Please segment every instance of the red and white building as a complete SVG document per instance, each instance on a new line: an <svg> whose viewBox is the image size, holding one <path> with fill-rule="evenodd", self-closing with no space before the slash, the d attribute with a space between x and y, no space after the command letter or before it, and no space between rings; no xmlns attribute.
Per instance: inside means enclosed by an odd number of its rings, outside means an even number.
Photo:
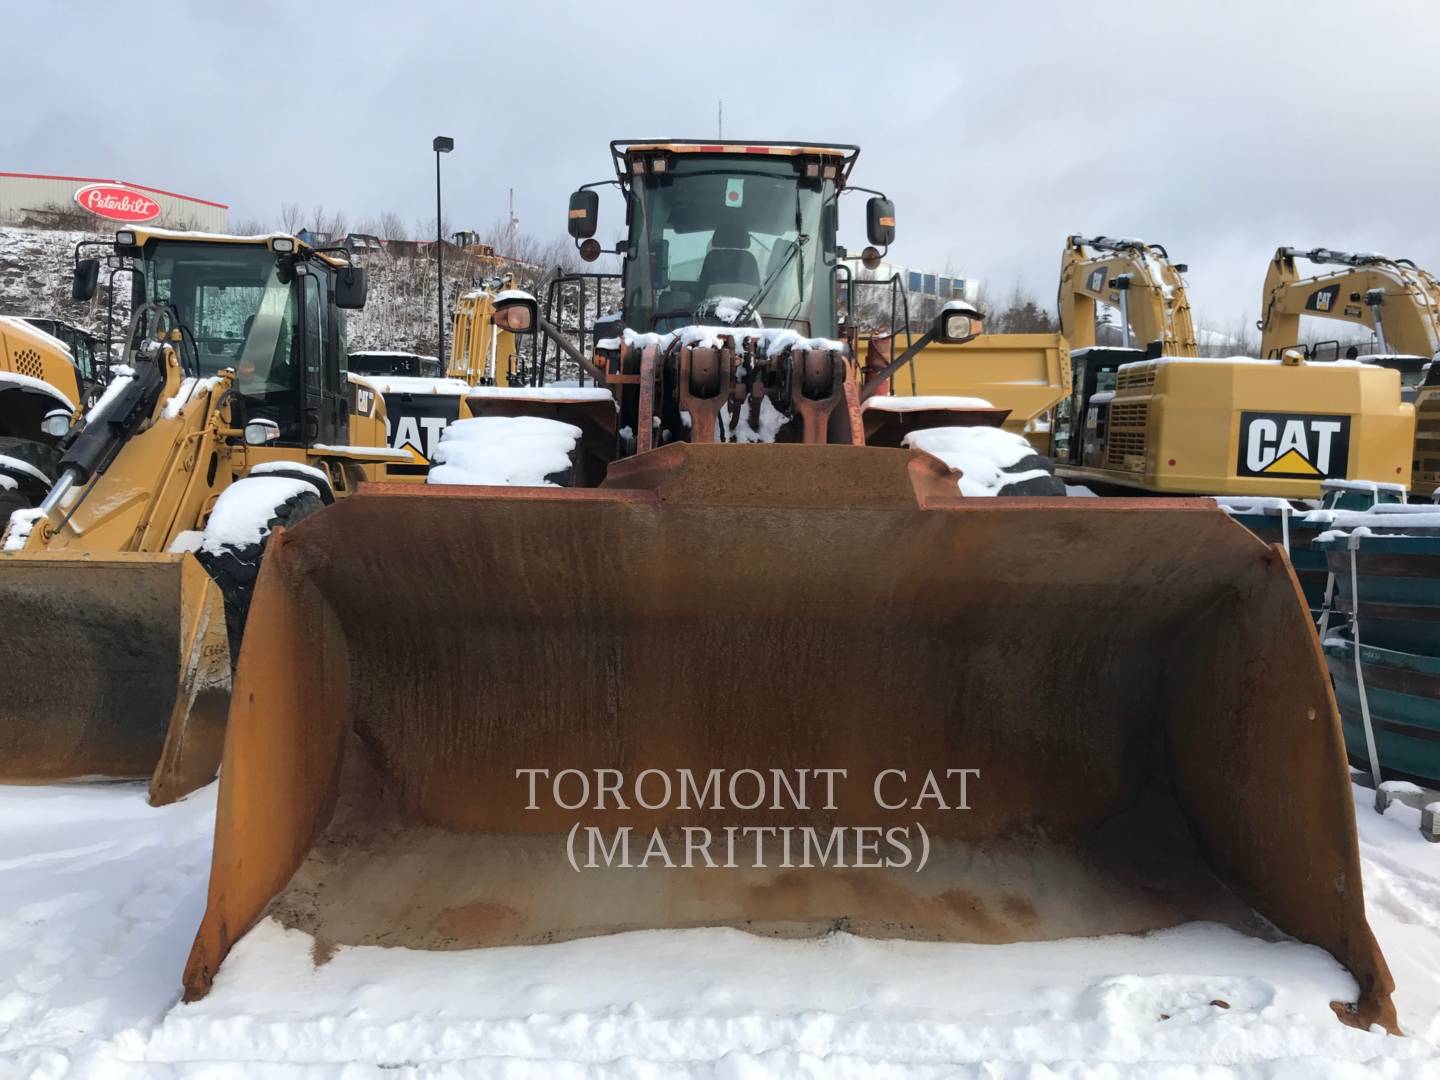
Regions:
<svg viewBox="0 0 1440 1080"><path fill-rule="evenodd" d="M138 183L101 178L8 172L0 172L0 224L47 224L75 211L90 215L98 226L118 227L125 222L212 232L225 232L228 205Z"/></svg>

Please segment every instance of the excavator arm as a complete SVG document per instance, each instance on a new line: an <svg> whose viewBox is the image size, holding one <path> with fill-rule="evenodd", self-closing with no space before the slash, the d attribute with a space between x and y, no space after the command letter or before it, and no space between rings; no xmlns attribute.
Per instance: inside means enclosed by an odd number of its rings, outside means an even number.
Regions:
<svg viewBox="0 0 1440 1080"><path fill-rule="evenodd" d="M1347 253L1324 248L1306 250L1281 246L1271 260L1262 296L1261 355L1271 357L1300 342L1302 315L1338 321L1375 332L1377 352L1431 358L1440 350L1440 281L1410 261L1371 253ZM1303 278L1296 265L1298 259L1339 268Z"/></svg>
<svg viewBox="0 0 1440 1080"><path fill-rule="evenodd" d="M1062 257L1058 304L1062 333L1073 349L1096 346L1097 303L1103 303L1121 310L1122 347L1144 348L1158 340L1163 356L1198 356L1196 338L1185 284L1181 275L1187 267L1171 262L1164 247L1136 239L1068 237Z"/></svg>

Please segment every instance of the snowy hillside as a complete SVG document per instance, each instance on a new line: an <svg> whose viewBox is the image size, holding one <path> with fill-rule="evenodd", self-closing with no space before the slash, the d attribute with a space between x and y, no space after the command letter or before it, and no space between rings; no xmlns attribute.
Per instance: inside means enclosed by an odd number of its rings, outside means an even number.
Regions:
<svg viewBox="0 0 1440 1080"><path fill-rule="evenodd" d="M1394 971L1403 1039L1338 1024L1327 1003L1354 995L1354 981L1327 954L1308 945L1263 942L1213 924L1194 924L1145 936L983 946L873 941L841 934L814 941L773 941L730 930L644 932L556 945L444 953L345 947L317 968L308 936L265 922L239 944L206 1000L177 1005L180 971L204 903L216 786L163 810L148 807L141 784L80 785L0 789L0 1077L348 1077L829 1076L850 1077L1440 1077L1440 847L1421 840L1416 810L1396 805L1383 819L1370 809L1371 793L1355 789L1369 915Z"/></svg>
<svg viewBox="0 0 1440 1080"><path fill-rule="evenodd" d="M70 297L75 246L78 241L112 239L113 229L90 232L0 226L0 315L54 315L76 324L105 339L109 275L101 274L101 291L94 301L76 304ZM366 308L346 315L351 350L393 349L434 355L436 342L435 267L424 256L392 257L366 251L358 259L369 270L370 284ZM447 262L447 307L457 291L477 284L478 274ZM123 274L116 279L116 337L129 319L129 277ZM543 297L544 273L525 284ZM86 253L95 257L100 248Z"/></svg>

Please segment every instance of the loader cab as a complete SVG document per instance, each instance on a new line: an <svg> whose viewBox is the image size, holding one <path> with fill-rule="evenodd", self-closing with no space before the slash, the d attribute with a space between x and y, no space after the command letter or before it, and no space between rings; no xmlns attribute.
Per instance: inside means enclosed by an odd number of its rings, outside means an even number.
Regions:
<svg viewBox="0 0 1440 1080"><path fill-rule="evenodd" d="M204 378L233 367L239 407L238 426L257 420L271 420L270 442L283 446L348 443L350 403L343 310L337 302L338 274L346 270L291 238L204 241L151 236L133 249L135 301L173 305L189 337L180 350L189 375Z"/></svg>
<svg viewBox="0 0 1440 1080"><path fill-rule="evenodd" d="M810 337L836 335L836 201L858 149L803 146L704 145L679 143L612 144L618 179L626 199L627 237L621 249L625 324L634 330L663 332L691 324L785 327Z"/></svg>

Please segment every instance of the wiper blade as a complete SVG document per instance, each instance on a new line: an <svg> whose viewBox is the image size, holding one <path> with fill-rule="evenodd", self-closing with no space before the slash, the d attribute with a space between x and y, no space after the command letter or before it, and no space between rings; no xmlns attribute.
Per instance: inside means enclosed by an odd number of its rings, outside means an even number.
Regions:
<svg viewBox="0 0 1440 1080"><path fill-rule="evenodd" d="M802 248L809 240L809 235L800 233L783 260L769 273L756 292L746 303L734 320L733 325L740 325L756 311L760 303L783 273L799 254Z"/></svg>

